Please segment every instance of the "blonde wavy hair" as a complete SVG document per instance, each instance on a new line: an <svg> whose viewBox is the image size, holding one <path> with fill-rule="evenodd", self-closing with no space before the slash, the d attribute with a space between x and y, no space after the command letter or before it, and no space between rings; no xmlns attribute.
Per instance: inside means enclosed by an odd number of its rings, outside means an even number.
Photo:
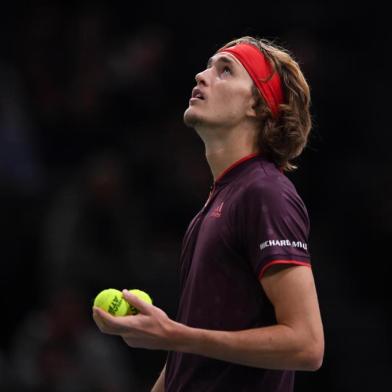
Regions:
<svg viewBox="0 0 392 392"><path fill-rule="evenodd" d="M312 124L310 112L310 89L298 64L287 50L274 44L270 40L245 36L231 41L223 46L224 49L242 43L247 43L256 46L270 62L274 70L280 75L284 96L284 103L279 106L279 113L275 118L257 88L253 85L253 93L257 103L256 110L260 126L260 131L258 139L258 143L261 153L274 162L281 170L289 172L299 168L291 162L301 154L307 143Z"/></svg>

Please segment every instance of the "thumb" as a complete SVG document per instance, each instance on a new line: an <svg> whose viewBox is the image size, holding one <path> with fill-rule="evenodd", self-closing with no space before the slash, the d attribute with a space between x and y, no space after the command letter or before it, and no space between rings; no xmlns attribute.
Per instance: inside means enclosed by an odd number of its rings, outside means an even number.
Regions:
<svg viewBox="0 0 392 392"><path fill-rule="evenodd" d="M153 305L150 304L142 300L137 296L136 295L129 292L129 290L124 289L122 292L124 298L130 305L134 307L141 313L145 314L149 314Z"/></svg>

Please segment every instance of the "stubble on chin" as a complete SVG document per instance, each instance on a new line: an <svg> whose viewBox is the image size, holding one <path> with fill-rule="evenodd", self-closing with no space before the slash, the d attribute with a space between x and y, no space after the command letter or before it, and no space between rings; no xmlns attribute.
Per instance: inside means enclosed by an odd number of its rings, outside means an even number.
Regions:
<svg viewBox="0 0 392 392"><path fill-rule="evenodd" d="M183 120L186 126L193 128L194 128L201 124L201 120L198 116L193 113L188 109L184 112Z"/></svg>

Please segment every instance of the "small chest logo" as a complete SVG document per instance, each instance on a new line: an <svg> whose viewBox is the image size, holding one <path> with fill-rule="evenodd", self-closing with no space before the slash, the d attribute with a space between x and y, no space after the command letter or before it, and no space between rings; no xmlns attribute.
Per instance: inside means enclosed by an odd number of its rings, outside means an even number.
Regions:
<svg viewBox="0 0 392 392"><path fill-rule="evenodd" d="M215 207L210 216L217 218L220 218L221 216L222 210L224 203L225 202L221 202L217 207Z"/></svg>

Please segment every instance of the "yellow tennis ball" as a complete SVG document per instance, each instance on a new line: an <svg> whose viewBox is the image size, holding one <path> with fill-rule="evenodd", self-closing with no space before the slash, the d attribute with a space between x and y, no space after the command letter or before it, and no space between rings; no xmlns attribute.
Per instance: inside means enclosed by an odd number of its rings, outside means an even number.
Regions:
<svg viewBox="0 0 392 392"><path fill-rule="evenodd" d="M141 290L137 289L133 289L129 290L129 292L135 295L140 299L150 304L152 304L153 303L151 297L145 292ZM133 315L135 315L139 313L138 309L136 308L131 304L129 306L130 308L129 313Z"/></svg>
<svg viewBox="0 0 392 392"><path fill-rule="evenodd" d="M96 296L94 302L94 306L98 307L108 312L114 316L124 316L130 314L130 306L124 298L122 292L116 289L111 288L102 291Z"/></svg>

